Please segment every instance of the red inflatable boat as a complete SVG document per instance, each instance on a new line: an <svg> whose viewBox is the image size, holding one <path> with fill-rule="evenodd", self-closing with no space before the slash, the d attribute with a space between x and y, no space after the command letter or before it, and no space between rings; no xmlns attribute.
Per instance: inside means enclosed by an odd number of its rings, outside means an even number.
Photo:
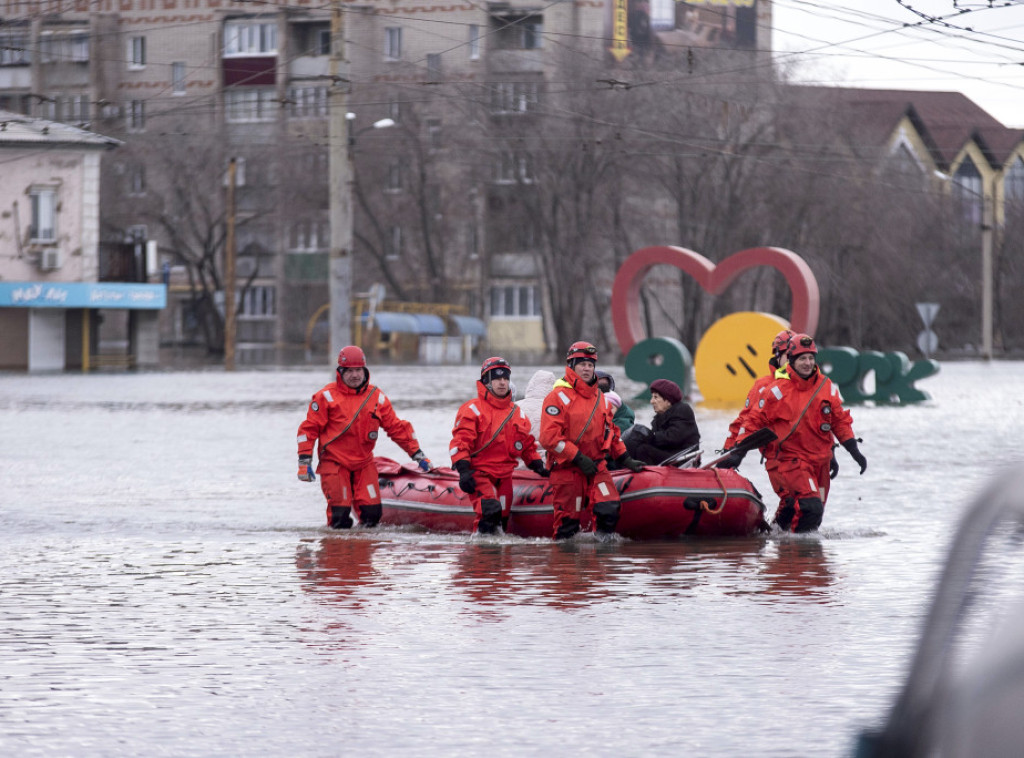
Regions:
<svg viewBox="0 0 1024 758"><path fill-rule="evenodd" d="M731 537L748 536L768 527L764 519L765 507L758 492L748 480L733 470L650 466L638 474L626 470L613 472L613 479L621 497L621 515L616 531L623 536L635 540L655 540L682 537ZM474 516L469 497L458 488L458 474L450 468L439 468L425 474L414 466L404 466L388 458L377 457L375 461L379 474L383 510L382 523L396 525L415 525L437 532L472 532ZM506 533L524 537L551 538L553 517L551 489L546 480L526 469L514 471L514 496ZM589 530L591 525L583 523L583 530Z"/></svg>

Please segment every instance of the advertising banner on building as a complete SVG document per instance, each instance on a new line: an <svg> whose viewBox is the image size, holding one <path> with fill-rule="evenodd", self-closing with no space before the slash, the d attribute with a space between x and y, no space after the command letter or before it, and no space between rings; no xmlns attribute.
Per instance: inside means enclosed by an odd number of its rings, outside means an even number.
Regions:
<svg viewBox="0 0 1024 758"><path fill-rule="evenodd" d="M162 284L92 283L0 282L0 307L61 308L125 309L139 310L160 309L166 307L166 286Z"/></svg>
<svg viewBox="0 0 1024 758"><path fill-rule="evenodd" d="M616 61L636 66L653 65L660 62L669 63L674 58L687 58L695 48L754 50L764 46L765 31L759 31L759 26L765 30L770 29L769 0L607 0L606 35L610 41L609 53ZM759 23L759 13L765 16Z"/></svg>

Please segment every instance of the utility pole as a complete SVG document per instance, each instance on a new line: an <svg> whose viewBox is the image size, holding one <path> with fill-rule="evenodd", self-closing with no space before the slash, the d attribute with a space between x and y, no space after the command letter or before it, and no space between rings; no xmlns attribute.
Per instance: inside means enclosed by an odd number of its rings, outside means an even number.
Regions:
<svg viewBox="0 0 1024 758"><path fill-rule="evenodd" d="M986 360L991 361L993 357L993 237L995 220L994 207L995 200L994 193L990 195L983 190L982 195L983 210L982 218L982 357Z"/></svg>
<svg viewBox="0 0 1024 758"><path fill-rule="evenodd" d="M228 171L225 255L224 290L224 365L226 371L235 371L236 317L235 290L236 276L235 205L236 169L236 157L230 157Z"/></svg>
<svg viewBox="0 0 1024 758"><path fill-rule="evenodd" d="M351 313L352 278L352 195L347 116L349 86L349 64L345 56L345 25L341 0L332 0L330 74L331 81L328 93L329 133L329 202L330 248L328 265L329 317L328 360L333 365L341 348L351 343L352 334Z"/></svg>

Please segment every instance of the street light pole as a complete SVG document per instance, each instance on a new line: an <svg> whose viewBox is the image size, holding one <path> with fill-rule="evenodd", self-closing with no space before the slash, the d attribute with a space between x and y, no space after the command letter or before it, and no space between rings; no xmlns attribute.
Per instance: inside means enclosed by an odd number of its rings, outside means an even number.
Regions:
<svg viewBox="0 0 1024 758"><path fill-rule="evenodd" d="M993 194L989 195L983 189L982 196L983 209L982 218L982 356L985 360L991 361L993 357L993 239L995 220L994 206L995 200L993 187Z"/></svg>
<svg viewBox="0 0 1024 758"><path fill-rule="evenodd" d="M347 119L349 86L349 64L345 56L345 26L341 0L332 0L330 74L331 81L328 101L329 123L329 202L330 248L328 266L329 316L328 361L333 365L341 348L351 343L352 335L351 312L352 280L352 208L351 175Z"/></svg>

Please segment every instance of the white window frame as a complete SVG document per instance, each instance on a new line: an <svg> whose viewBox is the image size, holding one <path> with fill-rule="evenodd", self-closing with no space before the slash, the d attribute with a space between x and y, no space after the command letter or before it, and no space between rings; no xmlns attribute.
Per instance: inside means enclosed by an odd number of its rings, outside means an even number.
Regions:
<svg viewBox="0 0 1024 758"><path fill-rule="evenodd" d="M134 196L141 196L146 194L145 165L141 164L134 164L129 166L128 173L128 194Z"/></svg>
<svg viewBox="0 0 1024 758"><path fill-rule="evenodd" d="M248 287L243 296L241 292L236 293L236 302L240 302L239 317L246 320L272 320L276 315L276 287L272 285L256 285Z"/></svg>
<svg viewBox="0 0 1024 758"><path fill-rule="evenodd" d="M277 56L277 24L273 21L226 21L224 27L223 58L237 57Z"/></svg>
<svg viewBox="0 0 1024 758"><path fill-rule="evenodd" d="M291 86L288 92L289 116L296 119L315 118L326 118L328 114L328 90L326 86Z"/></svg>
<svg viewBox="0 0 1024 758"><path fill-rule="evenodd" d="M401 258L403 245L403 238L402 227L399 225L392 225L389 232L388 247L385 257L389 260L396 260Z"/></svg>
<svg viewBox="0 0 1024 758"><path fill-rule="evenodd" d="M145 111L145 100L132 100L127 103L125 110L126 124L128 130L132 132L140 132L145 130L145 124L146 120Z"/></svg>
<svg viewBox="0 0 1024 758"><path fill-rule="evenodd" d="M386 60L400 60L402 56L402 27L385 27L384 56Z"/></svg>
<svg viewBox="0 0 1024 758"><path fill-rule="evenodd" d="M29 33L9 31L0 33L0 66L24 65L32 63L32 56L29 44Z"/></svg>
<svg viewBox="0 0 1024 758"><path fill-rule="evenodd" d="M492 113L505 114L522 114L534 110L539 102L539 94L540 88L538 82L498 82L493 85L491 96L491 107Z"/></svg>
<svg viewBox="0 0 1024 758"><path fill-rule="evenodd" d="M541 300L539 286L535 285L516 285L492 285L490 292L489 305L491 319L516 320L539 320L542 316Z"/></svg>
<svg viewBox="0 0 1024 758"><path fill-rule="evenodd" d="M241 156L235 156L235 188L246 186L246 158ZM230 159L227 160L225 168L223 182L223 187L228 187L230 182Z"/></svg>
<svg viewBox="0 0 1024 758"><path fill-rule="evenodd" d="M495 169L495 182L501 184L513 184L519 182L526 184L531 184L535 181L531 157L527 154L522 154L509 150L503 150L498 154Z"/></svg>
<svg viewBox="0 0 1024 758"><path fill-rule="evenodd" d="M386 180L385 191L391 193L397 193L403 191L404 172L404 166L402 160L397 158L392 160L388 167Z"/></svg>
<svg viewBox="0 0 1024 758"><path fill-rule="evenodd" d="M1024 160L1017 156L1006 173L1004 180L1004 196L1007 201L1018 203L1024 202Z"/></svg>
<svg viewBox="0 0 1024 758"><path fill-rule="evenodd" d="M290 225L289 232L289 252L296 253L316 253L328 251L330 246L330 234L329 225L326 219L309 217L297 220Z"/></svg>
<svg viewBox="0 0 1024 758"><path fill-rule="evenodd" d="M468 28L468 54L470 60L479 60L481 52L481 41L480 26L475 24L470 24Z"/></svg>
<svg viewBox="0 0 1024 758"><path fill-rule="evenodd" d="M318 29L316 32L316 41L314 49L314 55L319 56L330 55L331 45L331 33L330 29Z"/></svg>
<svg viewBox="0 0 1024 758"><path fill-rule="evenodd" d="M276 98L276 88L272 87L233 87L225 89L224 98L225 120L230 123L245 123L274 121L276 114L276 109L279 105Z"/></svg>
<svg viewBox="0 0 1024 758"><path fill-rule="evenodd" d="M171 62L171 76L172 94L178 96L185 95L187 87L186 76L186 63L182 61Z"/></svg>
<svg viewBox="0 0 1024 758"><path fill-rule="evenodd" d="M127 61L129 70L143 70L146 66L146 37L139 35L129 37L127 41Z"/></svg>
<svg viewBox="0 0 1024 758"><path fill-rule="evenodd" d="M57 187L35 186L29 189L30 201L30 242L38 244L54 244L57 240Z"/></svg>

